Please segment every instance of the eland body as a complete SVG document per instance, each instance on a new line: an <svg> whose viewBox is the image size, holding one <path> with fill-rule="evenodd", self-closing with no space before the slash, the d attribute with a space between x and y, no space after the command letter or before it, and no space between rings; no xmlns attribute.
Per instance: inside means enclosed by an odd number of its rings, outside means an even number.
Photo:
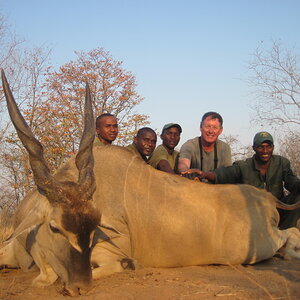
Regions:
<svg viewBox="0 0 300 300"><path fill-rule="evenodd" d="M207 264L252 264L271 257L281 248L285 246L285 257L300 258L300 234L298 229L292 228L285 230L278 230L279 216L276 209L276 200L270 193L248 185L210 185L189 180L182 177L155 170L125 148L114 146L92 147L94 128L90 118L91 112L89 91L87 87L87 110L85 128L79 152L76 157L71 159L53 176L49 175L41 154L27 146L27 139L33 139L32 134L24 133L19 124L15 125L21 139L29 152L37 189L24 198L15 214L15 232L4 248L0 249L0 265L18 266L28 271L34 262L40 269L40 275L34 280L34 284L45 285L53 283L58 276L62 278L68 293L72 295L89 286L92 275L96 278L138 266L153 267L174 267ZM4 77L4 90L9 101L14 101ZM35 175L36 164L42 165L43 174ZM35 141L32 147L40 149L39 143ZM48 178L45 183L41 178ZM14 122L14 112L11 117Z"/></svg>

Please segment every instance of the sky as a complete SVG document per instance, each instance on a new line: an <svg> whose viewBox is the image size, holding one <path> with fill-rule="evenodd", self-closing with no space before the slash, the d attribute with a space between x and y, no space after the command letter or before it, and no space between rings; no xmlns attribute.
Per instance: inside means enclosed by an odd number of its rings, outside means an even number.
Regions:
<svg viewBox="0 0 300 300"><path fill-rule="evenodd" d="M254 112L250 105L255 101L255 97L246 81L250 75L248 65L256 48L261 45L270 50L272 42L280 40L286 47L300 48L300 37L299 33L300 23L300 1L284 0L221 0L201 1L153 0L149 1L139 0L84 0L0 0L0 10L19 37L23 38L33 46L47 45L53 48L51 58L52 64L58 67L76 58L74 51L88 51L101 47L110 53L115 60L123 61L123 67L135 75L138 85L137 90L145 100L135 108L137 112L149 115L150 126L160 132L164 124L172 122L180 124L183 130L180 145L188 139L199 136L199 125L202 115L208 111L217 111L224 117L224 134L237 136L243 145L251 145L255 133L270 128L264 127L257 127L250 123L251 116ZM275 132L269 132L276 136Z"/></svg>

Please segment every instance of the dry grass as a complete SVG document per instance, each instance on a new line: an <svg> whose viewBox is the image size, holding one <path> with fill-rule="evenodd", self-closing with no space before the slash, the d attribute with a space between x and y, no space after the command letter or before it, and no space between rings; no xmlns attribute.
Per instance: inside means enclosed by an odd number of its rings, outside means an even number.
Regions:
<svg viewBox="0 0 300 300"><path fill-rule="evenodd" d="M0 214L0 245L11 235L13 231L12 222L12 216L4 211L3 210Z"/></svg>

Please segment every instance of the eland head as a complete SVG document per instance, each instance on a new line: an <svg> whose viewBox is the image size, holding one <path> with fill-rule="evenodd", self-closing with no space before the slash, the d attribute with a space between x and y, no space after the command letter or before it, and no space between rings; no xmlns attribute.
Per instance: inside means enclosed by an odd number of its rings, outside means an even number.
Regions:
<svg viewBox="0 0 300 300"><path fill-rule="evenodd" d="M100 221L100 215L93 203L92 197L96 187L93 169L93 156L92 151L95 129L90 92L88 83L86 87L85 114L84 129L76 159L76 164L79 174L77 182L59 180L51 174L43 155L43 147L34 136L19 110L12 94L3 70L1 70L3 88L7 102L9 114L21 141L28 152L35 183L39 192L47 198L46 204L38 211L31 211L16 229L12 237L15 238L25 231L29 232L28 236L34 237L28 249L34 261L40 269L40 275L33 281L38 285L44 285L51 284L59 276L64 283L66 294L74 295L90 286L92 278L90 259L93 236L96 228Z"/></svg>

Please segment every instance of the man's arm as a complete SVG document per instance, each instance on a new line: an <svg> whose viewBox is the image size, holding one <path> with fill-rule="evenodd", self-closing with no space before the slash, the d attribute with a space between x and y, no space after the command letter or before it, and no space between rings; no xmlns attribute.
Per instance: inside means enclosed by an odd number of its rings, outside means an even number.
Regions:
<svg viewBox="0 0 300 300"><path fill-rule="evenodd" d="M200 179L207 179L210 183L227 184L244 183L239 163L237 162L231 166L218 168L213 171L205 172L202 171L198 169L190 169L182 173L183 174L190 174L194 173L197 174Z"/></svg>
<svg viewBox="0 0 300 300"><path fill-rule="evenodd" d="M178 171L179 173L184 172L190 169L190 167L191 161L189 159L185 158L179 158L178 165Z"/></svg>
<svg viewBox="0 0 300 300"><path fill-rule="evenodd" d="M157 169L165 172L175 174L174 170L171 167L168 161L166 160L160 160L157 165Z"/></svg>
<svg viewBox="0 0 300 300"><path fill-rule="evenodd" d="M202 179L207 179L209 182L214 183L215 183L216 179L216 173L212 172L201 172L203 173L202 175Z"/></svg>
<svg viewBox="0 0 300 300"><path fill-rule="evenodd" d="M203 174L203 173L201 170L197 169L190 169L190 167L191 163L189 159L185 158L179 158L178 167L178 173L185 177L189 178L190 179L194 179L195 177L201 178L202 178ZM192 173L192 177L188 175Z"/></svg>

